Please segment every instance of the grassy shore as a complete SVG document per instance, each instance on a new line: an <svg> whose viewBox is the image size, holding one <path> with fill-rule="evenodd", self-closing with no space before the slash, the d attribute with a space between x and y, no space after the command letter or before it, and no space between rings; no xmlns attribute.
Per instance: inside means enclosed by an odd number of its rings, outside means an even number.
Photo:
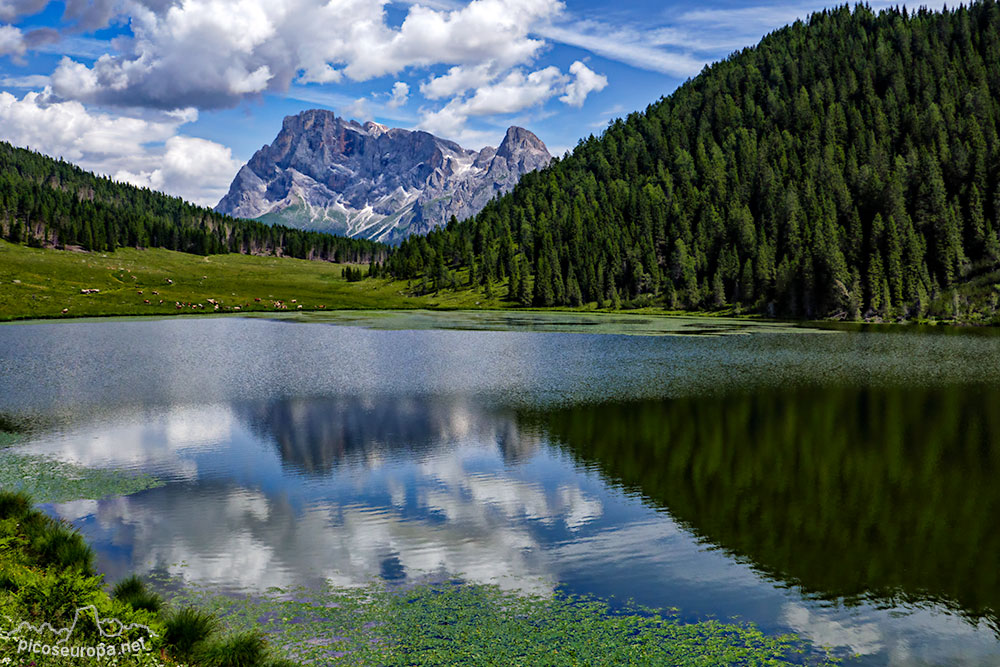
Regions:
<svg viewBox="0 0 1000 667"><path fill-rule="evenodd" d="M57 318L262 312L435 309L448 310L515 310L502 296L507 293L504 282L494 284L493 294L487 296L482 288L462 288L417 296L408 282L377 278L349 283L342 274L347 266L367 270L367 266L341 264L285 258L230 254L205 257L160 249L120 249L113 253L92 253L80 251L30 248L0 240L0 321ZM629 311L639 313L691 315L680 311L671 313L652 306ZM739 315L729 307L705 315L728 316ZM594 304L577 309L561 308L548 310L596 312ZM81 293L96 289L97 293Z"/></svg>
<svg viewBox="0 0 1000 667"><path fill-rule="evenodd" d="M0 489L0 664L47 666L78 664L153 667L180 665L211 667L289 667L295 664L274 656L260 631L224 631L218 617L191 607L168 606L140 580L134 576L117 583L110 595L104 588L103 577L94 571L94 553L76 530L33 507L32 500L27 494Z"/></svg>
<svg viewBox="0 0 1000 667"><path fill-rule="evenodd" d="M419 297L409 296L407 283L376 279L350 283L342 277L346 265L286 258L249 256L235 254L204 257L159 249L120 249L113 253L92 253L66 250L36 249L0 241L0 321L42 318L192 314L220 312L276 312L276 301L289 310L449 308L503 307L499 299L487 299L468 290ZM95 289L100 292L85 294L81 291Z"/></svg>
<svg viewBox="0 0 1000 667"><path fill-rule="evenodd" d="M465 287L466 272L457 272L460 287L420 296L409 282L378 278L349 283L343 275L347 266L364 270L368 267L269 256L225 255L201 256L160 249L120 249L113 253L31 248L0 240L0 321L77 317L193 315L220 313L321 311L326 310L542 310L517 307L502 298L508 290L504 282L495 283L490 291ZM928 324L1000 325L1000 273L975 277L952 291L935 297L924 316L911 321ZM710 311L668 310L648 299L640 303L623 304L622 312L641 314L768 319L727 305ZM592 303L578 308L555 308L543 310L582 312L615 312Z"/></svg>
<svg viewBox="0 0 1000 667"><path fill-rule="evenodd" d="M231 254L205 257L159 249L140 250L125 248L109 253L30 248L0 240L0 321L111 316L176 315L247 312L274 312L340 310L491 310L601 312L594 303L578 308L535 309L515 307L501 297L506 293L506 282L496 283L487 297L483 288L447 290L419 296L408 282L374 278L352 283L343 277L344 268L359 266L285 258ZM709 312L670 311L654 306L628 309L629 313L686 316L761 318L726 307ZM100 291L83 295L82 290L95 290Z"/></svg>

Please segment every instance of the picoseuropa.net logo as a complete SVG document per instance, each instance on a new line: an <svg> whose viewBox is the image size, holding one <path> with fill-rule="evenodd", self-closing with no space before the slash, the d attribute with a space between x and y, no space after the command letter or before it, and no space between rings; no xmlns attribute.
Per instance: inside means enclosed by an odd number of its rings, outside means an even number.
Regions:
<svg viewBox="0 0 1000 667"><path fill-rule="evenodd" d="M12 644L16 642L16 652L19 658L28 658L39 655L73 659L102 659L108 657L125 656L152 651L149 639L159 636L147 626L140 624L125 624L114 618L101 619L97 609L92 605L77 609L71 624L64 628L57 628L46 622L38 626L25 622L20 622L9 632L0 630L0 640ZM80 624L93 622L101 639L95 644L71 644L70 640ZM137 631L138 636L132 640L131 634ZM14 625L13 619L7 618L8 623ZM9 658L0 662L9 665Z"/></svg>

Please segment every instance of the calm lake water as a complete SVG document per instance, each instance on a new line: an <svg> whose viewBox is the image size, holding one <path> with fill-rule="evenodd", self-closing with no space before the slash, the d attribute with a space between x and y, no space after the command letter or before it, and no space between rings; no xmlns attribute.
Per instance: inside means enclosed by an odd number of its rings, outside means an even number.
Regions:
<svg viewBox="0 0 1000 667"><path fill-rule="evenodd" d="M850 331L644 317L409 313L390 316L354 313L286 319L236 318L83 321L0 326L0 416L31 426L24 450L87 466L143 471L160 477L167 485L130 496L50 505L48 510L75 523L99 551L99 566L111 581L129 572L166 574L185 582L239 593L274 586L434 581L454 578L540 593L561 589L680 609L684 619L739 617L772 632L794 631L863 665L999 665L1000 656L1000 338L994 332L947 330Z"/></svg>

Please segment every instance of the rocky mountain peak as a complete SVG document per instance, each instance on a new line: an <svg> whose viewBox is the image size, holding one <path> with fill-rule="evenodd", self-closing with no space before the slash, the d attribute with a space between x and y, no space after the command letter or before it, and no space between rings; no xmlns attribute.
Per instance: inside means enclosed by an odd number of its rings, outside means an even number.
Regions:
<svg viewBox="0 0 1000 667"><path fill-rule="evenodd" d="M496 156L506 159L510 168L521 174L536 170L547 165L551 158L544 144L535 134L521 127L511 126L507 131L504 139L496 151Z"/></svg>
<svg viewBox="0 0 1000 667"><path fill-rule="evenodd" d="M511 190L523 174L546 166L552 160L543 142L526 128L510 127L499 147L474 151L422 131L393 128L371 121L362 124L323 110L309 110L284 119L281 130L272 144L262 147L240 171L216 210L238 217L395 243L413 233L423 233L455 216L461 220L475 214L493 197Z"/></svg>
<svg viewBox="0 0 1000 667"><path fill-rule="evenodd" d="M389 131L389 129L387 126L377 123L373 121L369 121L363 124L363 128L370 134L376 137Z"/></svg>
<svg viewBox="0 0 1000 667"><path fill-rule="evenodd" d="M543 151L547 152L545 145L535 134L526 129L516 126L511 126L507 131L504 138L497 151L500 154L512 154L518 151L529 151L538 152Z"/></svg>

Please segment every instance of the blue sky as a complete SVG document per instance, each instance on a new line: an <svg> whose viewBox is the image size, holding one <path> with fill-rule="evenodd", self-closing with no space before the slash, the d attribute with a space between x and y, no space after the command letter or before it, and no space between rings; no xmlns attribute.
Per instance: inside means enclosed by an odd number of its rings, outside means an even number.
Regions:
<svg viewBox="0 0 1000 667"><path fill-rule="evenodd" d="M535 132L556 155L572 148L580 138L600 133L610 120L647 106L711 63L791 21L837 3L793 0L776 4L714 0L679 2L584 0L427 0L417 3L355 0L0 0L0 137L114 177L213 206L225 192L239 167L279 132L282 117L311 108L328 108L348 118L428 131L476 149L499 143L507 127L516 123ZM876 9L896 2L870 2ZM937 9L944 2L922 2Z"/></svg>

